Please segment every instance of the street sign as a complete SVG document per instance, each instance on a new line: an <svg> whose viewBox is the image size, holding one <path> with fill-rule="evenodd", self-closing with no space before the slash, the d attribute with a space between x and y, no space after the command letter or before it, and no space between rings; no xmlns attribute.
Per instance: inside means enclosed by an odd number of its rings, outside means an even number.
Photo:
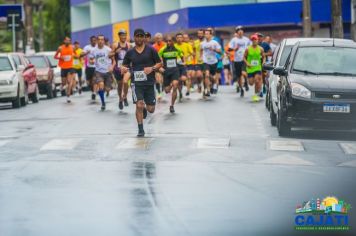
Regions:
<svg viewBox="0 0 356 236"><path fill-rule="evenodd" d="M22 30L21 29L21 12L17 10L8 10L7 13L7 28L11 30L14 28L12 27L14 27L16 31Z"/></svg>

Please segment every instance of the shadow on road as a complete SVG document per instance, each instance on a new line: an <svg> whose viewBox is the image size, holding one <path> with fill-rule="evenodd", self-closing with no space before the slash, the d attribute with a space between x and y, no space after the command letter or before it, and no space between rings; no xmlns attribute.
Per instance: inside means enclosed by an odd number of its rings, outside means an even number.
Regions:
<svg viewBox="0 0 356 236"><path fill-rule="evenodd" d="M331 140L356 141L356 130L351 131L347 131L343 130L344 131L332 130L323 130L305 129L303 130L293 130L291 135L290 138L307 139Z"/></svg>

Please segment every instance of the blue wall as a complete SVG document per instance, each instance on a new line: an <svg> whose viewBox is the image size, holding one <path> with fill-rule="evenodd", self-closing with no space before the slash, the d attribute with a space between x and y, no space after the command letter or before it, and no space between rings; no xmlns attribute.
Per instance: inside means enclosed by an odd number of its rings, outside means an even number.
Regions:
<svg viewBox="0 0 356 236"><path fill-rule="evenodd" d="M71 6L72 6L84 3L89 2L91 1L89 0L70 0L70 2Z"/></svg>
<svg viewBox="0 0 356 236"><path fill-rule="evenodd" d="M109 38L110 42L112 42L112 24L108 25L91 29L76 32L72 32L72 42L76 41L80 42L81 46L82 47L83 47L88 44L89 44L89 40L92 35L97 36L98 34L102 34L106 37Z"/></svg>

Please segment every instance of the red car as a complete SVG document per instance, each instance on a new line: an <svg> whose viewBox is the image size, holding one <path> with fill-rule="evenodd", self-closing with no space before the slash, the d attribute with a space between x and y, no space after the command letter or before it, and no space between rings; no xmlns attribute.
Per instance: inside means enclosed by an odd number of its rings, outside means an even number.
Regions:
<svg viewBox="0 0 356 236"><path fill-rule="evenodd" d="M28 56L26 57L30 62L32 64L35 66L37 74L37 81L40 95L46 95L48 99L52 99L52 98L57 96L56 88L54 78L54 72L53 67L50 62L46 56L36 55L32 55L34 56Z"/></svg>
<svg viewBox="0 0 356 236"><path fill-rule="evenodd" d="M23 73L22 74L22 75L24 79L25 87L25 92L27 95L29 100L30 100L34 103L38 103L38 92L37 79L37 75L36 70L33 64L30 63L23 53L9 53L9 55L12 59L15 65L16 70Z"/></svg>

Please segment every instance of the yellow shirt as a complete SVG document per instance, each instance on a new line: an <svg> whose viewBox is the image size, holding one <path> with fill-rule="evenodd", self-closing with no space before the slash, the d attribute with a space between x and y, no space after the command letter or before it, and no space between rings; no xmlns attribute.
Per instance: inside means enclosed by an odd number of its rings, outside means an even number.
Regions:
<svg viewBox="0 0 356 236"><path fill-rule="evenodd" d="M73 68L76 69L82 69L83 65L83 59L81 58L74 58L73 61ZM82 55L80 54L84 51L80 48L76 49L78 50L73 49L76 56Z"/></svg>
<svg viewBox="0 0 356 236"><path fill-rule="evenodd" d="M179 44L176 43L175 46L180 49L183 53L184 59L186 65L192 65L193 63L193 50L192 46L188 43L183 42L183 43L179 45Z"/></svg>
<svg viewBox="0 0 356 236"><path fill-rule="evenodd" d="M194 45L195 57L195 64L203 64L203 61L201 57L201 41L198 39L194 41Z"/></svg>

